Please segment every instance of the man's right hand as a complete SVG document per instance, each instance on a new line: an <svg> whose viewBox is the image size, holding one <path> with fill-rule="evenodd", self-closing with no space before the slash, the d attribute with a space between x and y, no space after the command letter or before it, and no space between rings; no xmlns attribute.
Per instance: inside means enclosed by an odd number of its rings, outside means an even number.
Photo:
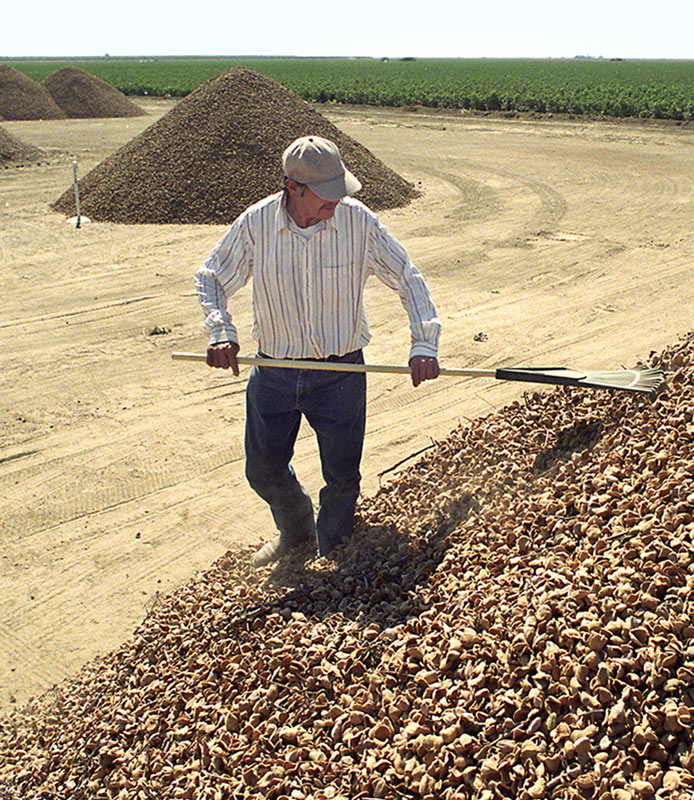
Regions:
<svg viewBox="0 0 694 800"><path fill-rule="evenodd" d="M235 376L239 376L239 369L237 361L237 355L240 348L238 344L234 342L219 342L208 347L206 357L207 364L211 367L227 369L231 368Z"/></svg>

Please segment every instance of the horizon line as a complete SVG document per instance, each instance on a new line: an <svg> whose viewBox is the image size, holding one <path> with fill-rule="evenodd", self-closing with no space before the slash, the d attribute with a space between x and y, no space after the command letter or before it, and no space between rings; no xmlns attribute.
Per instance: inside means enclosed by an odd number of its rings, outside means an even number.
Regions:
<svg viewBox="0 0 694 800"><path fill-rule="evenodd" d="M0 61L81 60L122 60L145 59L197 59L220 60L256 59L345 60L394 60L398 61L409 60L527 60L550 61L562 60L641 61L694 61L694 56L687 57L630 56L578 54L570 56L512 56L436 56L414 55L334 55L250 54L235 55L225 54L146 54L113 54L107 53L102 55L90 54L56 55L0 55Z"/></svg>

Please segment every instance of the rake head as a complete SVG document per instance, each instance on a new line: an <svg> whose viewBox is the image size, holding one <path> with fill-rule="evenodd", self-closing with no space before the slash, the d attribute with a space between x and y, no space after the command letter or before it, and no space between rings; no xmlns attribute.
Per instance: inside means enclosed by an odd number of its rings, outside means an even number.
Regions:
<svg viewBox="0 0 694 800"><path fill-rule="evenodd" d="M640 368L612 371L583 372L559 367L546 368L525 367L521 368L497 369L496 377L501 379L574 386L618 390L653 395L661 388L665 376L662 370L651 368Z"/></svg>

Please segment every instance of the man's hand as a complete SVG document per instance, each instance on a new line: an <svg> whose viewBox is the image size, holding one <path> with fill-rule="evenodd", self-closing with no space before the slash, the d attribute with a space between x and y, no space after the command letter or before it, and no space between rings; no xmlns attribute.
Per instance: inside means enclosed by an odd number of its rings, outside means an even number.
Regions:
<svg viewBox="0 0 694 800"><path fill-rule="evenodd" d="M239 376L239 369L237 361L237 355L240 349L238 344L234 342L221 342L208 346L206 357L207 364L211 367L227 369L231 368L235 376Z"/></svg>
<svg viewBox="0 0 694 800"><path fill-rule="evenodd" d="M424 381L437 378L441 372L437 358L420 356L415 356L410 359L409 363L412 382L415 387Z"/></svg>

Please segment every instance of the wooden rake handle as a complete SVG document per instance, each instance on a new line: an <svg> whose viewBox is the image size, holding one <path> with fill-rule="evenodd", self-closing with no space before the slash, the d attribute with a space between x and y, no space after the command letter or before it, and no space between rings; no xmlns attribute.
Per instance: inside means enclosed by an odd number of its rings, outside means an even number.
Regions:
<svg viewBox="0 0 694 800"><path fill-rule="evenodd" d="M309 370L385 373L410 374L409 366L356 364L341 362L298 360L288 360L265 358L253 358L236 356L239 365L287 368ZM465 368L441 368L440 374L450 376L487 377L496 377L497 371L494 369L488 370ZM175 360L196 361L206 362L206 354L181 352L173 352L171 357Z"/></svg>

